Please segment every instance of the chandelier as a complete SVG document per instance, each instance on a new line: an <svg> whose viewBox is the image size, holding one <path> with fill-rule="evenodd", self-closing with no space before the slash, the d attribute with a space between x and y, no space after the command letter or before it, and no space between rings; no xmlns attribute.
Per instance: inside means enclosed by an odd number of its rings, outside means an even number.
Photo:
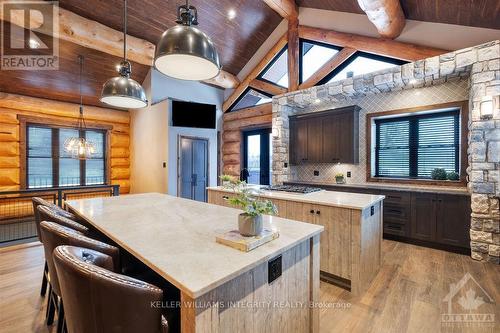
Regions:
<svg viewBox="0 0 500 333"><path fill-rule="evenodd" d="M96 152L96 147L94 143L88 140L84 137L80 137L81 134L85 135L86 126L84 117L83 112L84 111L83 104L82 87L83 63L84 59L83 56L79 55L78 58L80 65L80 97L79 116L77 124L77 129L80 136L71 137L66 140L64 144L64 151L70 154L72 158L81 160L85 160L91 158Z"/></svg>

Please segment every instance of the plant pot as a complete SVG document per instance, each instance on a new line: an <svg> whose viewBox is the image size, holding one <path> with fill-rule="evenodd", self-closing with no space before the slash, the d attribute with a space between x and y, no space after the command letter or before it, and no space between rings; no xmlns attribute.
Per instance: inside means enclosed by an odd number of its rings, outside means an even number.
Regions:
<svg viewBox="0 0 500 333"><path fill-rule="evenodd" d="M230 185L231 182L229 181L222 181L222 186L226 187Z"/></svg>
<svg viewBox="0 0 500 333"><path fill-rule="evenodd" d="M345 181L344 177L335 177L336 183L339 184L344 184L345 182Z"/></svg>
<svg viewBox="0 0 500 333"><path fill-rule="evenodd" d="M245 213L241 213L238 217L238 223L239 231L242 236L248 237L260 235L263 229L262 215L255 216L251 216Z"/></svg>

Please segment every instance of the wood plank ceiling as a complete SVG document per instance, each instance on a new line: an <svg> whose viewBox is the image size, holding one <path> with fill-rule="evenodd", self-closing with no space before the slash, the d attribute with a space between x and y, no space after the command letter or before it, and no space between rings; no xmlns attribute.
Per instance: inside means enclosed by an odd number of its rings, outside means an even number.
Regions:
<svg viewBox="0 0 500 333"><path fill-rule="evenodd" d="M401 4L404 12L407 19L422 21L442 23L496 29L500 29L500 0L458 0L454 1L446 0L401 0ZM302 7L306 7L345 12L364 14L358 4L357 0L297 0L297 4Z"/></svg>
<svg viewBox="0 0 500 333"><path fill-rule="evenodd" d="M79 102L79 75L77 56L82 53L86 58L83 85L84 103L89 105L104 106L99 100L102 84L108 79L117 75L116 66L120 61L118 57L60 40L60 65L58 71L1 71L0 80L0 91L77 103ZM224 70L234 74L238 73L281 21L281 17L262 1L248 0L222 0L215 3L210 0L193 0L189 3L197 7L199 16L200 28L210 36L216 45L220 55ZM185 1L149 0L128 0L128 34L156 44L163 31L175 24L177 6ZM122 16L123 0L60 0L60 7L120 31L122 30ZM132 77L139 82L143 82L149 70L148 66L132 63ZM227 14L231 8L236 12L236 17L230 21Z"/></svg>

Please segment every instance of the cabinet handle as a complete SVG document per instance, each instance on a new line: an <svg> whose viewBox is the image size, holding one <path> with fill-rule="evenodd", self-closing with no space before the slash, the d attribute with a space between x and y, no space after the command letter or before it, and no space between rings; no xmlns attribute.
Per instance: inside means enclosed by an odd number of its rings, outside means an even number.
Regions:
<svg viewBox="0 0 500 333"><path fill-rule="evenodd" d="M318 209L316 212L317 215L320 215L320 211Z"/></svg>
<svg viewBox="0 0 500 333"><path fill-rule="evenodd" d="M314 214L314 210L312 208L310 211L311 214Z"/></svg>

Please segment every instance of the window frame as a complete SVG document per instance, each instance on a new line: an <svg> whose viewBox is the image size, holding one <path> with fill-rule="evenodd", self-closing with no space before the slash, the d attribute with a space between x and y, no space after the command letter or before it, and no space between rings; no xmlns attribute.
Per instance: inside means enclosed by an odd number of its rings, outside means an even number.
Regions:
<svg viewBox="0 0 500 333"><path fill-rule="evenodd" d="M276 83L271 81L264 78L263 77L268 70L275 64L284 52L287 52L288 48L288 43L284 45L284 46L273 58L268 64L264 67L256 78L256 79L272 84L282 87ZM284 87L282 88L289 89L288 87ZM288 73L288 68L287 71Z"/></svg>
<svg viewBox="0 0 500 333"><path fill-rule="evenodd" d="M328 44L323 42L315 41L313 40L300 38L299 41L299 84L301 84L305 82L303 79L303 64L304 56L302 50L303 52L303 43L307 43L335 50L339 53L343 48L332 44ZM334 59L338 54L338 53L333 56ZM317 83L315 86L318 85Z"/></svg>
<svg viewBox="0 0 500 333"><path fill-rule="evenodd" d="M229 108L227 112L225 113L233 112L237 112L257 107L261 105L264 105L272 103L272 100L271 102L263 103L259 105L255 105L240 109L234 110L235 106L243 99L250 90L253 90L266 96L272 99L273 96L270 94L261 90L248 86L243 92L233 103Z"/></svg>
<svg viewBox="0 0 500 333"><path fill-rule="evenodd" d="M34 117L30 116L18 115L18 120L20 124L20 189L29 189L28 184L28 156L27 152L28 146L28 129L30 126L43 128L58 129L78 129L76 125L77 120L67 120L49 117L45 118ZM93 131L102 132L104 136L104 149L103 153L104 167L104 185L109 185L110 179L110 135L113 125L103 125L92 121L86 120L86 130ZM53 185L45 188L59 188L59 173L58 158L56 162L52 157L53 167ZM84 161L80 161L80 177L81 183L85 183L81 179L85 177L85 172L81 173L83 163L83 171L85 171ZM92 186L94 185L79 185L79 187ZM52 135L52 145L54 145L54 135ZM60 155L57 151L56 156Z"/></svg>
<svg viewBox="0 0 500 333"><path fill-rule="evenodd" d="M327 83L340 72L361 56L374 60L380 61L393 64L397 66L401 66L410 62L394 58L378 55L361 51L357 51L340 65L333 70L315 85L323 85Z"/></svg>
<svg viewBox="0 0 500 333"><path fill-rule="evenodd" d="M366 181L371 182L411 184L429 185L452 186L466 186L467 152L468 144L467 140L468 132L468 101L458 101L411 108L372 113L366 115ZM434 110L448 109L449 108L459 108L459 145L458 149L459 153L459 173L460 179L457 181L448 181L419 178L401 178L384 176L380 177L375 176L376 158L373 144L376 139L376 134L375 119L383 117L400 118L412 117L425 112L430 113Z"/></svg>

